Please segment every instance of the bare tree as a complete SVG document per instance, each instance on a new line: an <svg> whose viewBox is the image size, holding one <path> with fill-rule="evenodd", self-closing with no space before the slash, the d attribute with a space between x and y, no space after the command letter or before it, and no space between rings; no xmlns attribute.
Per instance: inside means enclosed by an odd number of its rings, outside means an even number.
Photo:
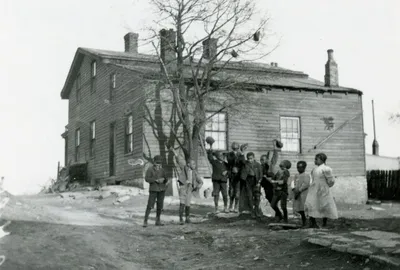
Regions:
<svg viewBox="0 0 400 270"><path fill-rule="evenodd" d="M158 53L163 75L162 79L152 94L155 105L153 109L146 108L147 112L147 121L153 129L154 134L160 143L160 154L165 155L165 144L169 147L179 146L187 159L191 158L197 161L199 145L204 145L202 137L205 125L209 119L218 113L229 110L239 109L241 105L254 101L244 88L249 86L251 82L250 67L245 61L237 61L243 56L259 59L269 53L262 54L260 48L265 37L265 27L268 20L265 16L257 18L257 8L253 1L233 0L151 0L160 18L156 23L161 26L173 28L174 31L165 30L161 31L159 36L160 44L152 43L155 49L161 48L161 54ZM169 118L165 120L160 93L163 89L168 89L171 94ZM162 50L171 51L173 56L167 55ZM213 114L207 114L205 110L212 108ZM164 126L168 127L168 135L165 131Z"/></svg>

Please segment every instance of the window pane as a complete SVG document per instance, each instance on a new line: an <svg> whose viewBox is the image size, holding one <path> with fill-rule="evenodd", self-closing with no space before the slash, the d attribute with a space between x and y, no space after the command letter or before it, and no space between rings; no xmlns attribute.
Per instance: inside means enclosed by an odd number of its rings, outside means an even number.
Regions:
<svg viewBox="0 0 400 270"><path fill-rule="evenodd" d="M298 128L299 123L298 119L294 119L293 122L293 133L298 133L299 127Z"/></svg>
<svg viewBox="0 0 400 270"><path fill-rule="evenodd" d="M128 134L132 134L133 132L133 116L129 116L128 121Z"/></svg>
<svg viewBox="0 0 400 270"><path fill-rule="evenodd" d="M287 119L285 118L281 118L281 132L285 132L286 134L287 130L286 132L287 128Z"/></svg>
<svg viewBox="0 0 400 270"><path fill-rule="evenodd" d="M93 78L94 76L95 78L97 70L96 69L96 61L93 61L92 64L92 74L91 72Z"/></svg>
<svg viewBox="0 0 400 270"><path fill-rule="evenodd" d="M287 119L287 131L288 133L292 133L293 131L293 119Z"/></svg>

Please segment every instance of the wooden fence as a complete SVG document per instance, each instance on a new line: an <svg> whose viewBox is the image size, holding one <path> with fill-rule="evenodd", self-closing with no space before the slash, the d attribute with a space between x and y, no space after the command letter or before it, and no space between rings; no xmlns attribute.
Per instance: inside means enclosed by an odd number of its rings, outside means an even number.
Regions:
<svg viewBox="0 0 400 270"><path fill-rule="evenodd" d="M368 197L372 199L387 200L400 200L400 170L393 170L389 171L385 170L372 170L367 172Z"/></svg>

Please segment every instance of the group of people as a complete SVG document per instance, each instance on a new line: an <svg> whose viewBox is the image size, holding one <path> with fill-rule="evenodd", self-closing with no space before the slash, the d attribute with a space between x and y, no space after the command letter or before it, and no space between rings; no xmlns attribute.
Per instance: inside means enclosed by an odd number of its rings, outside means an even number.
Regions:
<svg viewBox="0 0 400 270"><path fill-rule="evenodd" d="M231 145L232 151L228 152L216 151L212 149L213 140L207 141L211 147L207 152L207 157L212 168L212 181L215 212L219 212L219 195L222 194L224 206L224 212L244 213L249 212L253 218L259 218L263 215L260 206L262 189L275 214L276 221L288 222L288 216L287 205L289 190L289 183L291 163L289 160L282 160L277 167L279 150L283 145L279 140L273 140L273 150L260 157L260 163L256 161L254 152L244 153L248 146L247 144L241 145L235 142ZM322 218L325 227L328 219L337 219L338 215L335 203L330 190L334 183L334 179L331 168L326 165L327 156L322 152L315 156L314 162L317 167L312 170L310 174L306 173L307 164L304 160L297 162L297 172L290 186L293 192L293 210L301 216L303 226L306 226L306 213L309 217L310 227L317 228L316 218ZM178 188L180 201L179 214L180 224L190 223L190 204L192 193L200 189L203 184L202 178L197 174L195 160L181 161L174 150L169 149L175 156L180 169L178 177ZM169 182L164 171L161 166L162 161L160 156L155 156L154 165L147 170L145 180L150 184L148 201L143 226L146 227L150 212L157 200L156 225L162 226L160 218L163 207L163 202L166 188Z"/></svg>

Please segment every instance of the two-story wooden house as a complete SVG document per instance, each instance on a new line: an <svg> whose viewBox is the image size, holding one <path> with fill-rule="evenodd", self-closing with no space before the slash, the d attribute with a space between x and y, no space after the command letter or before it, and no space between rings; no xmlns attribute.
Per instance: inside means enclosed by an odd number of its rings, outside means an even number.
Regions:
<svg viewBox="0 0 400 270"><path fill-rule="evenodd" d="M293 164L291 171L292 176L296 173L295 163L300 160L305 160L308 164L308 172L314 167L314 157L316 153L323 152L328 156L327 164L332 167L337 179L333 191L337 201L351 203L364 203L367 199L367 187L365 175L365 153L363 123L362 92L355 89L339 86L337 65L333 58L333 51L328 49L328 60L325 66L325 82L310 78L307 74L282 68L273 63L271 65L258 63L232 64L225 67L226 74L251 74L252 80L248 87L255 87L257 91L247 91L249 95L265 106L247 104L249 117L227 111L216 114L205 129L205 135L212 135L216 140L216 148L228 150L232 142L249 143L249 151L255 152L257 159L271 148L271 140L277 138L284 143L280 159L289 159ZM131 183L143 187L144 167L128 165L128 159L146 157L166 151L163 144L156 139L156 133L145 117L149 102L148 93L157 87L160 75L160 62L157 56L138 53L138 34L128 33L125 37L125 51L121 52L82 48L78 48L61 94L62 99L68 99L69 103L68 124L63 135L65 139L65 164L87 163L89 180L93 183L98 179L103 179L113 183ZM206 177L211 175L204 155L200 155L198 164L200 173ZM165 55L172 52L161 51L160 55Z"/></svg>

